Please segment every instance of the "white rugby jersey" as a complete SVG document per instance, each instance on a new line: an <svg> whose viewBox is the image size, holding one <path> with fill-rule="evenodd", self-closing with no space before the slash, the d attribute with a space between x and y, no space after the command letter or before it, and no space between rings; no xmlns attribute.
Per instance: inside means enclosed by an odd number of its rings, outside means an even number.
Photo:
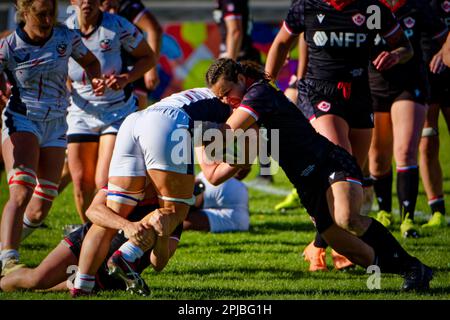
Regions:
<svg viewBox="0 0 450 320"><path fill-rule="evenodd" d="M202 181L205 185L205 190L203 194L203 208L230 209L243 209L248 211L248 190L244 183L235 178L231 178L218 186L211 185L201 171L196 178Z"/></svg>
<svg viewBox="0 0 450 320"><path fill-rule="evenodd" d="M43 121L65 116L69 102L66 84L68 72L68 63L69 57L80 59L89 52L82 42L80 36L63 25L58 25L53 28L51 37L43 45L34 43L19 26L16 31L0 41L0 72L5 72L12 87L12 93L6 108L11 111L23 114L32 120Z"/></svg>
<svg viewBox="0 0 450 320"><path fill-rule="evenodd" d="M152 105L152 107L156 107L165 106L169 107L182 108L193 103L206 99L217 99L213 92L208 88L194 88L175 93L169 96Z"/></svg>
<svg viewBox="0 0 450 320"><path fill-rule="evenodd" d="M165 98L145 110L149 110L160 107L169 107L182 109L190 118L192 120L190 126L194 125L194 121L203 121L219 123L225 123L231 113L231 108L219 100L209 88L194 88L173 94L170 96Z"/></svg>
<svg viewBox="0 0 450 320"><path fill-rule="evenodd" d="M91 33L87 35L82 35L80 31L76 14L69 17L66 21L66 25L80 35L85 46L96 56L100 63L101 67L101 73L106 75L117 74L121 74L123 70L121 51L123 49L128 52L133 51L143 39L143 35L138 30L135 26L120 16L107 13L102 13L98 27ZM73 88L72 97L74 104L81 109L88 111L91 109L96 112L110 111L117 105L119 108L124 105L121 102L125 101L125 94L123 90L114 90L106 88L104 95L95 97L91 84L88 80L85 70L74 60L70 58L69 65L69 76L72 81Z"/></svg>

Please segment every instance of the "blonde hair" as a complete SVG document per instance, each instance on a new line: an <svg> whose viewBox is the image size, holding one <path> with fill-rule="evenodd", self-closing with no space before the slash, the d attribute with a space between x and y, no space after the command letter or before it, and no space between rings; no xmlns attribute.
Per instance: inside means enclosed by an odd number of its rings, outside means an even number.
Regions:
<svg viewBox="0 0 450 320"><path fill-rule="evenodd" d="M25 23L24 17L24 13L30 11L33 4L36 0L17 0L16 3L16 7L17 11L16 16L16 20L18 24L23 23ZM52 0L53 4L54 14L53 16L56 25L57 17L58 13L57 2L56 0Z"/></svg>

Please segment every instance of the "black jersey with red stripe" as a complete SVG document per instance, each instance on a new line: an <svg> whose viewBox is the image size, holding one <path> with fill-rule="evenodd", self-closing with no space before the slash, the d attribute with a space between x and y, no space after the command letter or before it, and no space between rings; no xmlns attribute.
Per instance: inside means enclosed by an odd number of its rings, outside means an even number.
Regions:
<svg viewBox="0 0 450 320"><path fill-rule="evenodd" d="M264 80L260 80L252 84L248 89L239 107L244 109L257 119L257 124L267 129L267 135L269 151L272 157L278 162L289 178L294 184L303 178L310 176L332 148L333 144L329 142L326 138L316 132L300 110L285 96L283 92L270 83ZM275 146L279 148L278 151L269 148Z"/></svg>
<svg viewBox="0 0 450 320"><path fill-rule="evenodd" d="M307 77L318 80L349 81L367 74L367 69L370 51L378 32L387 38L400 27L388 7L376 0L367 0L347 1L343 7L336 8L326 0L297 0L291 6L283 25L289 33L296 34L305 33L305 38L308 45L308 58Z"/></svg>
<svg viewBox="0 0 450 320"><path fill-rule="evenodd" d="M447 26L440 20L438 16L434 14L432 8L427 0L407 0L403 5L398 7L394 13L402 27L414 50L414 55L409 61L404 64L399 64L388 70L382 73L385 80L402 82L409 75L413 77L423 73L425 69L422 52L422 37L425 33L433 41L444 36L447 32ZM373 52L373 59L382 51L391 51L386 43L378 37L375 42L375 46Z"/></svg>
<svg viewBox="0 0 450 320"><path fill-rule="evenodd" d="M250 24L248 0L216 0L216 10L214 11L214 15L215 20L219 25L220 30L222 39L221 46L221 52L226 51L226 45L225 41L227 35L227 31L225 23L225 19L229 18L236 19L241 19L244 34L241 46L241 54L244 55L248 51L252 50L251 28L249 28Z"/></svg>

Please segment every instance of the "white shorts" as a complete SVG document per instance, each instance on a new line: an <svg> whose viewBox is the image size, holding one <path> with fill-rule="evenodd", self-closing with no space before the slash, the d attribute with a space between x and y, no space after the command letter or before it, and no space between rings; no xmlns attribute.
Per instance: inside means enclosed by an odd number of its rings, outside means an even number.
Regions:
<svg viewBox="0 0 450 320"><path fill-rule="evenodd" d="M189 116L182 109L167 107L150 107L146 109L132 114L127 117L120 128L117 136L110 166L109 176L145 176L148 169L155 169L185 174L193 174L193 148L189 132L190 122Z"/></svg>
<svg viewBox="0 0 450 320"><path fill-rule="evenodd" d="M68 128L65 116L47 121L36 121L28 119L26 116L15 112L12 112L7 109L5 109L2 114L2 143L15 132L28 132L33 134L37 137L40 148L49 147L58 147L67 148L67 138L66 133Z"/></svg>
<svg viewBox="0 0 450 320"><path fill-rule="evenodd" d="M67 118L68 126L68 142L98 142L101 135L112 134L116 134L125 118L130 114L136 111L137 107L136 108L135 98L131 97L128 101L123 103L119 108L115 108L110 112L106 112L96 113L88 112L78 107L72 102Z"/></svg>
<svg viewBox="0 0 450 320"><path fill-rule="evenodd" d="M220 209L208 208L206 209L201 209L200 212L205 214L208 218L210 226L210 231L214 233L226 232L237 231L249 231L249 214L247 210L238 208L239 209Z"/></svg>

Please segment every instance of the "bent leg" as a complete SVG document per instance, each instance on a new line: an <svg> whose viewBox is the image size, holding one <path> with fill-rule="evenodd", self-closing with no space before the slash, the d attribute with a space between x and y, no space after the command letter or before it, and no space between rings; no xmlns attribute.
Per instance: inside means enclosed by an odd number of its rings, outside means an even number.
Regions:
<svg viewBox="0 0 450 320"><path fill-rule="evenodd" d="M0 279L0 288L4 291L8 292L23 289L29 289L33 290L42 289L49 289L59 284L68 278L67 268L72 265L76 266L78 259L76 258L68 247L61 243L35 268L36 269L22 268L17 270Z"/></svg>
<svg viewBox="0 0 450 320"><path fill-rule="evenodd" d="M81 142L83 143L74 142L68 144L68 163L73 183L74 197L77 210L80 217L83 223L87 222L88 220L85 213L91 202L92 201L95 189L95 173L98 154L98 142Z"/></svg>
<svg viewBox="0 0 450 320"><path fill-rule="evenodd" d="M18 132L13 134L2 143L3 154L6 170L11 176L13 173L12 169L20 169L9 183L10 193L9 198L4 207L1 222L1 241L3 250L8 249L18 250L22 231L23 217L26 208L31 198L36 182L36 174L40 150L38 140L34 134L26 132Z"/></svg>
<svg viewBox="0 0 450 320"><path fill-rule="evenodd" d="M352 262L365 268L373 264L375 260L375 254L374 249L357 237L345 230L334 224L325 231L320 234L327 242L332 248L340 254L346 257Z"/></svg>
<svg viewBox="0 0 450 320"><path fill-rule="evenodd" d="M65 148L57 147L47 147L40 150L39 167L37 175L38 177L38 184L30 201L26 209L24 220L31 224L31 228L28 228L25 223L21 239L23 239L38 227L47 216L50 209L55 198L58 194L58 186L64 164L65 152Z"/></svg>
<svg viewBox="0 0 450 320"><path fill-rule="evenodd" d="M191 174L184 174L173 172L151 169L148 173L154 186L156 191L157 191L160 202L160 207L170 210L172 212L169 217L167 234L174 231L176 227L186 219L190 206L189 202L192 200L194 187L195 177Z"/></svg>
<svg viewBox="0 0 450 320"><path fill-rule="evenodd" d="M419 148L420 156L420 173L425 191L429 202L434 200L443 199L443 181L442 170L439 159L439 134L438 127L439 105L433 103L429 108L422 135Z"/></svg>

